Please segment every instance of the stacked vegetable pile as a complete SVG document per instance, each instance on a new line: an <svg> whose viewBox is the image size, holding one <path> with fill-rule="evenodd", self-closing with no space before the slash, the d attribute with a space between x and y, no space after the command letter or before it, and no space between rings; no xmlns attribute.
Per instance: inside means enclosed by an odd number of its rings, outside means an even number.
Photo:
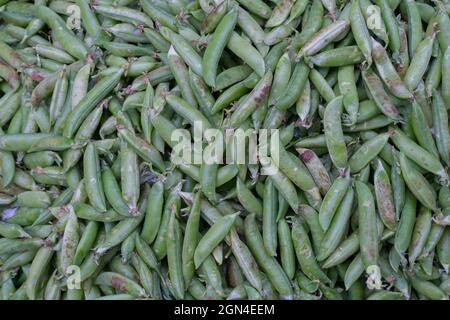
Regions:
<svg viewBox="0 0 450 320"><path fill-rule="evenodd" d="M449 1L389 0L318 1L298 0L55 0L17 1L0 0L0 273L1 299L448 299L450 292L450 192L448 187L450 80L450 5ZM240 143L221 135L207 138L210 129L277 130L279 145L270 140L270 157L259 155L259 163L173 161L179 138L190 138L197 123L201 125L203 152L211 155L222 142L235 161ZM260 171L272 168L270 175Z"/></svg>

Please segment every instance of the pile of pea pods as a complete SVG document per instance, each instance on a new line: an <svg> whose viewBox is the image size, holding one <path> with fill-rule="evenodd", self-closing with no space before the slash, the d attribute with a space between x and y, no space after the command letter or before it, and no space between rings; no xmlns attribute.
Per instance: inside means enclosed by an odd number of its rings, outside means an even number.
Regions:
<svg viewBox="0 0 450 320"><path fill-rule="evenodd" d="M21 300L219 299L372 300L447 300L450 293L450 196L448 172L450 144L448 109L450 105L450 1L390 0L41 0L0 0L0 299ZM200 138L209 129L269 130L271 137L278 133L277 149L255 163L173 161L177 145L172 133L190 136L198 122L201 126ZM221 139L199 141L205 152L211 152ZM237 141L232 141L225 146L236 153ZM262 174L269 167L277 170Z"/></svg>

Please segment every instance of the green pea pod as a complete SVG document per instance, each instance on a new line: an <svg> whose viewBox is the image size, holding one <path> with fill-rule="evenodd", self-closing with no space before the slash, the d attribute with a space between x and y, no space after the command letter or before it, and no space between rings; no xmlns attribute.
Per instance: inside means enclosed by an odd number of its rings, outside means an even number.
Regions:
<svg viewBox="0 0 450 320"><path fill-rule="evenodd" d="M293 292L289 280L284 271L275 258L272 257L267 254L263 245L263 241L258 229L258 228L254 214L249 214L245 220L245 237L250 250L254 256L256 261L267 276L274 287L280 295L280 298L285 299L293 299Z"/></svg>
<svg viewBox="0 0 450 320"><path fill-rule="evenodd" d="M233 215L228 215L221 218L216 221L200 240L195 250L194 257L194 261L196 269L199 268L202 263L206 258L212 251L225 237L231 229L235 221L237 214L231 214Z"/></svg>
<svg viewBox="0 0 450 320"><path fill-rule="evenodd" d="M86 147L83 160L85 186L89 200L92 206L97 210L101 212L106 212L106 204L105 197L102 184L100 182L100 166L97 151L94 145L90 143Z"/></svg>
<svg viewBox="0 0 450 320"><path fill-rule="evenodd" d="M369 277L366 282L369 288L379 288L381 285L380 272L378 264L379 250L379 241L376 218L375 203L373 197L372 192L367 185L359 181L355 181L355 185L358 199L360 249L361 257L367 273Z"/></svg>
<svg viewBox="0 0 450 320"><path fill-rule="evenodd" d="M449 152L450 140L448 121L444 120L448 118L448 112L442 97L438 90L433 90L433 102L432 106L433 122L436 144L441 158L447 165L449 162Z"/></svg>
<svg viewBox="0 0 450 320"><path fill-rule="evenodd" d="M388 117L395 121L401 120L398 109L396 108L391 99L384 89L383 85L381 81L372 69L368 68L361 71L364 82L367 87L371 97L382 113Z"/></svg>
<svg viewBox="0 0 450 320"><path fill-rule="evenodd" d="M272 256L276 256L277 240L276 217L278 207L277 200L278 202L277 192L273 184L272 180L269 179L265 181L263 195L264 195L263 200L262 223L263 226L262 233L264 244L268 252Z"/></svg>
<svg viewBox="0 0 450 320"><path fill-rule="evenodd" d="M319 213L319 218L320 224L324 230L328 230L331 223L335 214L339 207L339 205L347 192L348 188L350 187L351 181L348 176L342 176L344 177L339 177L335 180L325 196L322 202Z"/></svg>
<svg viewBox="0 0 450 320"><path fill-rule="evenodd" d="M433 44L436 34L433 27L433 31L424 38L417 46L412 57L410 64L408 68L404 77L404 82L407 88L411 91L416 89L420 81L425 73L430 61L431 57Z"/></svg>
<svg viewBox="0 0 450 320"><path fill-rule="evenodd" d="M31 264L26 281L26 292L28 299L33 300L38 299L38 292L40 288L41 282L44 276L45 269L49 266L54 253L53 247L53 243L56 238L56 234L52 234L49 238L49 244L41 247L37 252Z"/></svg>
<svg viewBox="0 0 450 320"><path fill-rule="evenodd" d="M301 223L295 221L292 226L292 239L294 246L295 253L301 269L306 276L312 280L320 281L326 283L330 283L330 280L327 276L321 269L317 262L312 249L311 244L305 229Z"/></svg>
<svg viewBox="0 0 450 320"><path fill-rule="evenodd" d="M364 55L366 59L367 66L370 67L372 63L372 54L371 56L372 46L371 41L368 29L366 25L366 22L362 14L360 6L359 1L352 1L350 16L350 23L352 32L354 36L356 42L359 48Z"/></svg>
<svg viewBox="0 0 450 320"><path fill-rule="evenodd" d="M324 260L329 257L342 241L344 237L347 226L351 216L354 198L354 193L353 188L350 187L346 193L340 205L333 218L329 227L325 233L321 242L320 247L318 251L317 258L320 261Z"/></svg>
<svg viewBox="0 0 450 320"><path fill-rule="evenodd" d="M99 285L103 285L110 286L120 292L125 292L132 296L136 298L145 296L145 290L137 283L135 281L123 276L120 274L113 272L104 272L97 276L95 280L95 284Z"/></svg>
<svg viewBox="0 0 450 320"><path fill-rule="evenodd" d="M182 233L178 221L176 217L175 212L172 212L171 216L168 223L166 243L167 249L167 257L169 272L169 278L174 292L177 299L183 299L184 295L185 287L185 281L183 277L182 250Z"/></svg>
<svg viewBox="0 0 450 320"><path fill-rule="evenodd" d="M285 219L280 219L278 222L278 234L280 246L280 254L281 264L286 274L289 279L293 279L295 274L295 255L291 235L289 227Z"/></svg>
<svg viewBox="0 0 450 320"><path fill-rule="evenodd" d="M411 92L409 91L397 72L390 59L385 49L382 45L372 38L372 55L378 72L381 78L391 92L397 97L401 99L410 99L413 97Z"/></svg>
<svg viewBox="0 0 450 320"><path fill-rule="evenodd" d="M86 95L85 97L81 99L75 109L73 109L65 123L64 134L67 137L72 137L77 129L89 114L95 106L98 103L108 95L111 90L117 85L125 69L121 68L114 73L110 76L103 78L97 83L94 86Z"/></svg>
<svg viewBox="0 0 450 320"><path fill-rule="evenodd" d="M218 65L220 57L225 47L230 39L235 26L237 22L238 13L236 9L234 8L227 13L218 25L210 41L209 42L203 57L203 76L206 83L207 84L212 87L215 87L216 78Z"/></svg>
<svg viewBox="0 0 450 320"><path fill-rule="evenodd" d="M377 167L374 173L374 184L375 194L378 211L380 215L381 219L386 227L391 230L396 230L396 217L395 210L392 187L390 181L389 176L381 161L378 159L377 163Z"/></svg>
<svg viewBox="0 0 450 320"><path fill-rule="evenodd" d="M428 236L430 232L432 220L431 219L431 213L429 209L425 207L421 207L417 216L415 223L414 228L411 239L411 242L408 249L408 259L410 264L413 265L415 261L420 255L425 245Z"/></svg>
<svg viewBox="0 0 450 320"><path fill-rule="evenodd" d="M347 150L344 139L341 122L341 117L343 106L343 97L339 96L330 101L327 106L324 113L324 129L327 147L329 150L331 159L336 167L341 170L345 169L347 162Z"/></svg>
<svg viewBox="0 0 450 320"><path fill-rule="evenodd" d="M406 136L403 132L396 128L393 128L393 134L390 138L403 154L416 163L421 167L426 170L436 175L443 181L448 181L448 176L439 160L429 152L417 144Z"/></svg>

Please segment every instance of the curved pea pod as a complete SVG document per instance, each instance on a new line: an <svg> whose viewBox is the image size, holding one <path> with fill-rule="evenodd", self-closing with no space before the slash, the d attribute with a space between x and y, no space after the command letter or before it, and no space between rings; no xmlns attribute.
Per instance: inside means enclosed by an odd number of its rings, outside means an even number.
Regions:
<svg viewBox="0 0 450 320"><path fill-rule="evenodd" d="M276 161L274 157L274 162L283 173L297 186L306 193L312 198L314 202L320 204L321 198L320 192L313 179L307 169L300 160L293 154L287 151L286 151L284 147L280 146L279 151L279 156Z"/></svg>
<svg viewBox="0 0 450 320"><path fill-rule="evenodd" d="M314 181L322 195L326 195L332 184L331 179L327 170L324 166L322 162L315 153L311 150L297 147L296 149L299 154L301 159L309 171L314 180Z"/></svg>
<svg viewBox="0 0 450 320"><path fill-rule="evenodd" d="M286 88L288 84L291 73L291 62L288 53L284 53L280 58L277 63L275 69L273 77L273 84L270 91L269 98L269 104L273 104L274 100L275 102L277 98L279 98L282 93Z"/></svg>
<svg viewBox="0 0 450 320"><path fill-rule="evenodd" d="M271 28L276 27L282 24L288 17L291 9L295 1L289 0L285 0L283 1L282 1L273 9L271 14L265 25L266 28Z"/></svg>
<svg viewBox="0 0 450 320"><path fill-rule="evenodd" d="M447 71L450 70L450 49L448 48L443 52L442 65L442 69L441 90L442 96L447 106L450 104L450 73Z"/></svg>
<svg viewBox="0 0 450 320"><path fill-rule="evenodd" d="M89 221L86 226L79 240L75 253L73 257L73 265L81 265L84 259L88 256L89 252L92 248L98 234L99 227L99 223L96 221Z"/></svg>
<svg viewBox="0 0 450 320"><path fill-rule="evenodd" d="M206 34L210 33L215 30L215 29L218 25L227 12L228 10L228 3L227 1L223 1L212 7L207 11L205 11L207 14L201 25L201 30L202 34Z"/></svg>
<svg viewBox="0 0 450 320"><path fill-rule="evenodd" d="M66 121L63 133L67 137L72 137L81 124L92 111L93 108L110 93L110 92L119 82L122 75L124 71L124 68L117 68L115 72L112 74L103 78L92 87L88 92L84 98L82 98L75 108L71 112Z"/></svg>
<svg viewBox="0 0 450 320"><path fill-rule="evenodd" d="M0 41L0 58L1 58L9 65L15 69L18 70L22 67L23 62L20 59L18 55L13 48L12 49L9 45L2 41Z"/></svg>
<svg viewBox="0 0 450 320"><path fill-rule="evenodd" d="M213 91L220 91L234 84L247 78L251 73L252 69L246 65L237 65L239 66L234 66L227 69L218 74L216 78L216 83Z"/></svg>
<svg viewBox="0 0 450 320"><path fill-rule="evenodd" d="M448 298L444 291L443 291L437 286L432 282L430 281L423 280L418 277L414 275L409 275L409 279L411 282L412 287L419 293L429 299L434 300L444 300L448 299Z"/></svg>
<svg viewBox="0 0 450 320"><path fill-rule="evenodd" d="M312 118L310 117L311 107L312 107L311 102L311 86L309 81L307 81L304 86L302 94L301 94L296 103L296 110L299 117L299 120L296 122L301 126L308 128L311 126L311 122Z"/></svg>
<svg viewBox="0 0 450 320"><path fill-rule="evenodd" d="M240 239L237 233L232 229L230 233L231 249L235 258L243 273L246 278L250 283L258 292L262 292L262 279L259 268L255 260L246 244L242 241Z"/></svg>
<svg viewBox="0 0 450 320"><path fill-rule="evenodd" d="M207 84L212 87L215 87L216 78L218 65L220 57L222 53L230 39L233 31L237 22L238 13L237 9L233 8L224 16L218 25L209 42L204 54L203 59L202 65L203 69L203 76L206 83Z"/></svg>
<svg viewBox="0 0 450 320"><path fill-rule="evenodd" d="M266 34L264 38L264 44L268 46L274 45L281 42L282 41L287 37L292 34L292 33L300 23L300 19L298 18L291 21L281 25L272 29L267 33Z"/></svg>
<svg viewBox="0 0 450 320"><path fill-rule="evenodd" d="M320 72L315 69L312 69L309 75L309 78L321 97L328 103L336 97L332 87L330 85L327 80Z"/></svg>
<svg viewBox="0 0 450 320"><path fill-rule="evenodd" d="M118 183L116 180L112 171L108 166L104 166L102 170L103 171L101 175L102 182L102 186L105 194L106 199L116 212L127 217L135 215L136 213L131 211L131 210L122 198L121 191Z"/></svg>
<svg viewBox="0 0 450 320"><path fill-rule="evenodd" d="M315 209L302 203L299 207L299 212L301 216L305 220L311 234L312 240L312 244L315 252L319 252L324 235L324 231L320 224L319 219L319 215Z"/></svg>
<svg viewBox="0 0 450 320"><path fill-rule="evenodd" d="M166 239L167 227L171 212L178 212L180 208L181 203L180 196L181 187L181 183L180 183L172 189L167 198L164 204L163 212L157 235L153 244L153 249L158 260L161 260L166 254Z"/></svg>
<svg viewBox="0 0 450 320"><path fill-rule="evenodd" d="M35 208L48 208L50 205L51 201L49 196L47 192L41 191L26 191L19 194L15 203L17 206Z"/></svg>
<svg viewBox="0 0 450 320"><path fill-rule="evenodd" d="M30 266L25 284L26 288L26 292L28 299L33 300L38 299L38 292L42 284L42 280L44 276L46 268L48 267L55 251L54 252L53 244L56 239L56 234L52 234L48 239L47 244L41 247L37 252Z"/></svg>
<svg viewBox="0 0 450 320"><path fill-rule="evenodd" d="M433 126L435 135L435 139L439 154L444 163L449 164L450 142L450 134L448 122L448 114L447 110L446 105L439 91L437 90L433 90L433 101L432 106L433 122Z"/></svg>
<svg viewBox="0 0 450 320"><path fill-rule="evenodd" d="M7 81L10 86L14 91L18 89L20 85L18 72L11 67L7 64L2 61L0 61L0 79L3 79Z"/></svg>
<svg viewBox="0 0 450 320"><path fill-rule="evenodd" d="M358 112L359 106L359 97L358 97L356 84L354 76L354 68L351 64L350 66L341 67L338 71L338 85L340 93L343 95L343 104L346 111L346 114L343 115L343 123L346 125L352 125L356 123L357 119Z"/></svg>
<svg viewBox="0 0 450 320"><path fill-rule="evenodd" d="M311 244L306 231L302 224L300 222L294 221L292 225L292 239L296 256L302 271L309 279L319 281L325 283L330 283L330 280L327 276L321 269L317 262L312 249Z"/></svg>
<svg viewBox="0 0 450 320"><path fill-rule="evenodd" d="M274 185L278 191L279 195L280 195L287 201L289 205L294 211L294 212L298 212L299 200L294 184L290 181L288 177L279 170L272 158L266 157L265 158L261 157L260 160L263 168L269 176L269 179L273 180Z"/></svg>
<svg viewBox="0 0 450 320"><path fill-rule="evenodd" d="M302 93L308 78L310 70L308 66L303 62L298 62L295 66L286 88L286 89L278 98L271 102L274 106L280 110L286 110L290 108L298 99Z"/></svg>
<svg viewBox="0 0 450 320"><path fill-rule="evenodd" d="M29 234L20 226L19 225L5 222L0 222L0 235L5 238L11 239L18 238L31 238ZM3 263L2 268L4 268L4 264Z"/></svg>
<svg viewBox="0 0 450 320"><path fill-rule="evenodd" d="M389 5L389 0L380 0L376 2L376 3L380 9L381 15L383 19L385 25L389 40L388 44L393 54L394 61L399 59L400 41L399 29L397 21L396 21L394 12Z"/></svg>
<svg viewBox="0 0 450 320"><path fill-rule="evenodd" d="M302 27L302 31L294 37L293 41L293 45L296 50L298 50L318 31L319 31L323 24L324 18L324 9L321 1L312 2L311 7L306 11L302 20L303 22Z"/></svg>
<svg viewBox="0 0 450 320"><path fill-rule="evenodd" d="M165 167L162 157L158 150L152 145L151 145L144 140L140 138L135 135L129 130L122 126L117 126L117 129L119 137L126 141L130 146L141 158L150 163L156 166L159 170L164 171Z"/></svg>
<svg viewBox="0 0 450 320"><path fill-rule="evenodd" d="M416 214L417 200L409 190L406 194L405 204L401 212L399 223L397 229L394 240L394 246L398 253L402 256L406 251L411 241Z"/></svg>
<svg viewBox="0 0 450 320"><path fill-rule="evenodd" d="M263 211L263 207L260 201L250 190L242 180L238 177L237 180L236 188L237 192L237 197L239 201L246 210L250 213L254 213L258 216L261 216Z"/></svg>
<svg viewBox="0 0 450 320"><path fill-rule="evenodd" d="M263 43L264 41L265 33L262 27L256 17L255 17L244 9L238 6L238 18L237 23L240 28L244 33L253 43L261 54L264 55L266 54L269 48Z"/></svg>
<svg viewBox="0 0 450 320"><path fill-rule="evenodd" d="M338 20L324 27L314 34L302 47L298 53L296 59L299 60L303 57L312 55L318 52L329 44L337 38L348 31L350 27L349 21L342 19L343 20Z"/></svg>
<svg viewBox="0 0 450 320"><path fill-rule="evenodd" d="M195 273L194 254L198 243L199 231L199 226L201 213L200 206L201 195L199 192L195 194L193 202L188 219L186 223L182 247L182 270L185 284L189 285Z"/></svg>
<svg viewBox="0 0 450 320"><path fill-rule="evenodd" d="M20 105L20 100L21 94L20 90L11 90L11 91L3 95L0 99L0 115L1 117L0 124L2 127L10 121L14 116L19 109Z"/></svg>
<svg viewBox="0 0 450 320"><path fill-rule="evenodd" d="M60 272L66 276L69 272L69 268L73 263L77 248L80 238L80 233L78 220L72 208L68 214L67 220L62 239L61 248L60 268Z"/></svg>
<svg viewBox="0 0 450 320"><path fill-rule="evenodd" d="M420 209L414 224L414 229L412 233L411 241L408 250L408 258L410 265L414 264L416 259L420 256L424 247L431 229L432 219L430 210L427 208L422 206Z"/></svg>
<svg viewBox="0 0 450 320"><path fill-rule="evenodd" d="M426 150L417 144L409 138L401 131L397 128L393 128L393 133L391 139L401 152L402 153L421 167L426 170L436 175L443 181L448 181L448 176L445 170L440 162L436 157Z"/></svg>
<svg viewBox="0 0 450 320"><path fill-rule="evenodd" d="M427 73L425 81L425 87L426 95L427 97L431 97L433 93L433 89L437 89L439 86L441 82L442 77L443 55L440 51L439 54L432 62L428 72Z"/></svg>
<svg viewBox="0 0 450 320"><path fill-rule="evenodd" d="M402 174L408 188L424 206L434 211L436 210L436 196L435 192L429 183L411 164L404 154L400 153L399 157Z"/></svg>
<svg viewBox="0 0 450 320"><path fill-rule="evenodd" d="M296 265L295 260L295 255L291 235L290 229L285 219L280 219L278 222L278 234L280 246L280 254L281 264L289 279L294 279Z"/></svg>
<svg viewBox="0 0 450 320"><path fill-rule="evenodd" d="M29 150L34 144L38 143L40 139L51 137L55 137L56 135L49 133L20 133L16 134L5 134L0 136L0 150L19 152L21 151L25 152Z"/></svg>
<svg viewBox="0 0 450 320"><path fill-rule="evenodd" d="M187 40L185 40L182 36L178 34L166 27L161 27L160 30L161 35L172 44L177 52L182 58L184 61L196 74L201 75L203 71L202 66L202 62L201 58L195 50L190 44Z"/></svg>
<svg viewBox="0 0 450 320"><path fill-rule="evenodd" d="M352 1L350 13L350 24L353 35L358 46L361 51L364 55L368 67L370 67L372 63L372 55L371 57L372 46L368 29L366 25L366 22L362 13L361 10L359 1Z"/></svg>
<svg viewBox="0 0 450 320"><path fill-rule="evenodd" d="M353 204L354 200L354 190L350 187L346 193L335 214L331 222L329 227L326 231L321 242L319 250L317 252L317 259L320 261L324 260L330 256L343 240L345 233L347 227L351 217Z"/></svg>
<svg viewBox="0 0 450 320"><path fill-rule="evenodd" d="M51 151L62 151L71 148L81 147L75 143L72 139L61 136L49 136L41 139L32 145L27 151L28 152Z"/></svg>
<svg viewBox="0 0 450 320"><path fill-rule="evenodd" d="M350 158L349 162L350 172L355 173L360 171L376 157L382 150L386 144L390 136L389 132L377 135L372 138L368 140L357 150L355 152Z"/></svg>
<svg viewBox="0 0 450 320"><path fill-rule="evenodd" d="M369 92L372 99L378 107L383 114L395 121L401 120L399 112L393 103L391 99L384 89L383 85L381 81L371 68L361 70L361 74L365 84L367 87Z"/></svg>
<svg viewBox="0 0 450 320"><path fill-rule="evenodd" d="M450 260L450 252L449 248L450 238L450 233L447 227L444 231L444 233L441 238L436 247L436 251L439 263L441 264L444 269L444 270L448 271L449 270Z"/></svg>
<svg viewBox="0 0 450 320"><path fill-rule="evenodd" d="M121 292L127 293L135 298L142 297L146 296L145 290L137 283L135 281L115 272L101 272L96 278L94 283L97 285L102 285L109 286Z"/></svg>
<svg viewBox="0 0 450 320"><path fill-rule="evenodd" d="M280 295L280 298L289 300L293 298L293 292L289 280L284 271L275 258L268 255L264 247L262 238L258 230L258 226L254 214L249 214L245 220L245 236L247 244L255 259L258 264L267 276L274 287Z"/></svg>
<svg viewBox="0 0 450 320"><path fill-rule="evenodd" d="M106 204L105 197L102 184L100 178L100 167L98 155L96 149L94 145L90 143L86 147L83 159L84 176L85 186L89 200L92 206L97 210L101 212L106 212Z"/></svg>
<svg viewBox="0 0 450 320"><path fill-rule="evenodd" d="M368 296L366 300L405 300L403 293L385 290L378 290L369 296Z"/></svg>
<svg viewBox="0 0 450 320"><path fill-rule="evenodd" d="M234 128L238 127L259 107L261 107L261 104L266 98L269 94L272 82L273 76L272 72L269 70L260 80L254 88L239 104L236 110L232 114L230 118L225 122L227 127Z"/></svg>
<svg viewBox="0 0 450 320"><path fill-rule="evenodd" d="M432 32L427 35L417 46L413 55L410 63L403 80L407 88L412 91L416 89L424 75L428 67L431 57L434 39L435 39L436 33L433 26Z"/></svg>
<svg viewBox="0 0 450 320"><path fill-rule="evenodd" d="M347 150L343 134L341 122L341 118L343 107L343 97L339 96L330 101L325 109L323 121L324 123L324 131L326 140L326 144L330 154L333 163L338 169L342 170L346 168L348 158L347 154Z"/></svg>
<svg viewBox="0 0 450 320"><path fill-rule="evenodd" d="M238 214L233 214L222 217L216 221L200 240L195 251L194 255L194 259L195 267L199 268L202 263L206 258L214 249L225 237L229 232L233 226L235 220Z"/></svg>
<svg viewBox="0 0 450 320"><path fill-rule="evenodd" d="M372 37L372 52L373 60L376 66L378 72L381 78L391 92L397 97L401 99L412 99L413 97L412 93L408 89L398 74L389 57L384 47L374 39Z"/></svg>
<svg viewBox="0 0 450 320"><path fill-rule="evenodd" d="M395 120L391 118L381 114L373 117L372 118L362 122L356 124L352 126L346 127L344 128L344 132L348 133L353 132L362 132L364 131L377 129L385 127L395 122Z"/></svg>
<svg viewBox="0 0 450 320"><path fill-rule="evenodd" d="M396 217L392 189L388 174L383 166L382 162L379 159L377 162L377 167L374 174L374 184L375 194L378 211L380 215L381 219L386 227L391 230L395 230L396 226Z"/></svg>
<svg viewBox="0 0 450 320"><path fill-rule="evenodd" d="M379 251L379 239L377 227L377 221L374 198L370 189L367 185L359 181L355 181L355 185L358 199L359 225L359 237L361 258L362 258L366 271L369 276L366 283L369 288L380 288L381 284L381 278L380 269L378 265Z"/></svg>
<svg viewBox="0 0 450 320"><path fill-rule="evenodd" d="M437 158L439 157L437 148L432 136L430 129L427 124L425 116L421 107L415 100L412 104L411 120L411 124L416 138L420 146L425 149Z"/></svg>
<svg viewBox="0 0 450 320"><path fill-rule="evenodd" d="M263 199L262 224L262 233L264 244L268 252L272 256L277 256L276 249L278 244L277 240L276 217L277 212L278 208L278 196L277 191L274 186L272 180L268 179L264 182Z"/></svg>
<svg viewBox="0 0 450 320"><path fill-rule="evenodd" d="M212 126L208 119L206 117L201 111L190 105L183 99L174 95L167 95L166 100L169 105L175 112L188 121L192 126L196 122L201 123L202 127L202 131L211 128Z"/></svg>
<svg viewBox="0 0 450 320"><path fill-rule="evenodd" d="M323 268L330 268L339 264L347 260L351 256L359 251L359 240L358 231L355 231L349 236L341 242L334 252L327 258L323 264Z"/></svg>
<svg viewBox="0 0 450 320"><path fill-rule="evenodd" d="M360 253L359 255L358 253L348 266L346 272L345 271L344 282L345 287L347 290L357 281L358 281L361 276L364 272L364 265L362 261Z"/></svg>
<svg viewBox="0 0 450 320"><path fill-rule="evenodd" d="M103 241L97 245L94 251L96 256L98 257L102 255L107 251L113 247L123 242L139 225L142 221L143 215L136 216L138 217L124 219L122 220L109 230L107 232Z"/></svg>
<svg viewBox="0 0 450 320"><path fill-rule="evenodd" d="M163 185L161 181L155 182L150 191L148 197L148 201L151 205L147 206L143 227L141 232L141 236L144 241L151 244L156 237L160 224L162 214L164 198L164 192Z"/></svg>
<svg viewBox="0 0 450 320"><path fill-rule="evenodd" d="M185 287L185 281L183 277L182 260L182 233L177 219L175 213L172 213L168 224L167 233L167 257L169 273L169 277L174 292L177 299L183 299L184 295Z"/></svg>
<svg viewBox="0 0 450 320"><path fill-rule="evenodd" d="M4 206L8 205L12 203L16 200L16 196L14 196L6 194L0 193L0 205Z"/></svg>
<svg viewBox="0 0 450 320"><path fill-rule="evenodd" d="M138 164L137 154L126 142L122 140L120 146L120 162L121 182L121 186L122 196L125 201L133 212L137 212L137 203L139 198L140 192L140 182Z"/></svg>
<svg viewBox="0 0 450 320"><path fill-rule="evenodd" d="M350 187L351 181L350 177L348 176L340 176L335 180L326 194L322 202L319 213L319 218L320 224L324 230L328 230L329 227L335 213L338 209L339 205L347 192L348 188Z"/></svg>

